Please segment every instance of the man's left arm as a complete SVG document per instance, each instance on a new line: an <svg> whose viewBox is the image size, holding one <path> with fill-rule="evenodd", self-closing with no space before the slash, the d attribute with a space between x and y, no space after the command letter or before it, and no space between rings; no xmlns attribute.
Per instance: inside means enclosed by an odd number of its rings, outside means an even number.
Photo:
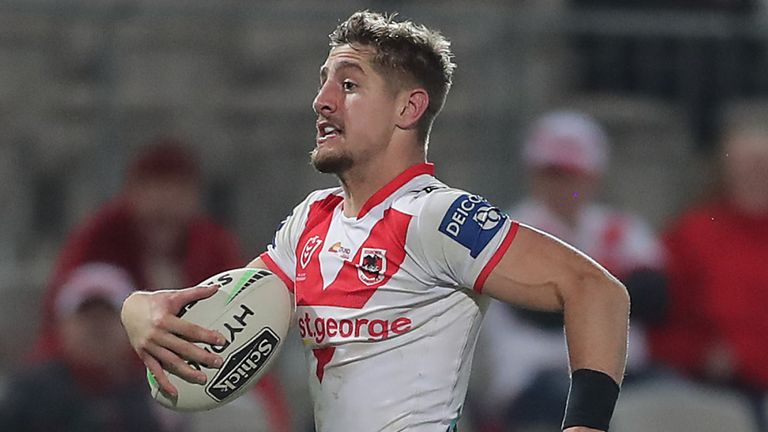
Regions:
<svg viewBox="0 0 768 432"><path fill-rule="evenodd" d="M565 421L566 431L573 432L607 430L625 368L629 310L629 297L624 286L601 266L578 250L542 232L521 224L511 244L482 286L482 292L499 300L531 309L554 311L563 310L572 381Z"/></svg>

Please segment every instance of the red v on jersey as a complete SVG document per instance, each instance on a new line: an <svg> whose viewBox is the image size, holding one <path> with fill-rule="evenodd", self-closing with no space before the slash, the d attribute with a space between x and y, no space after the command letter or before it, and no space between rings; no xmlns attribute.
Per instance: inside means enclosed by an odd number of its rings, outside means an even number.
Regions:
<svg viewBox="0 0 768 432"><path fill-rule="evenodd" d="M345 262L333 282L323 289L324 283L320 267L319 253L312 253L317 249L323 249L314 246L317 242L326 239L331 223L334 208L325 204L328 198L310 209L307 226L298 243L297 256L301 257L303 253L310 252L304 267L297 263L296 274L296 301L298 306L334 306L361 309L379 287L387 283L399 269L405 257L405 244L408 226L412 217L391 208L386 210L382 218L372 228L368 236L358 248L355 256Z"/></svg>
<svg viewBox="0 0 768 432"><path fill-rule="evenodd" d="M316 369L315 373L319 381L322 382L326 365L330 362L332 358L336 348L337 347L331 346L323 348L317 348L312 350L313 354L317 361Z"/></svg>
<svg viewBox="0 0 768 432"><path fill-rule="evenodd" d="M471 354L479 329L485 302L467 288L475 286L477 293L509 245L517 225L496 211L497 221L489 218L495 208L480 198L435 180L430 165L422 164L408 169L369 198L355 217L343 216L343 188L316 190L298 205L278 230L262 261L294 288L297 329L308 354L311 391L319 430L326 431L367 431L392 429L396 418L396 429L445 430L442 419L453 418L461 410L467 386ZM445 220L458 224L447 233L439 230ZM483 248L471 243L472 237L482 234ZM474 200L467 210L460 204ZM424 391L413 392L414 382Z"/></svg>

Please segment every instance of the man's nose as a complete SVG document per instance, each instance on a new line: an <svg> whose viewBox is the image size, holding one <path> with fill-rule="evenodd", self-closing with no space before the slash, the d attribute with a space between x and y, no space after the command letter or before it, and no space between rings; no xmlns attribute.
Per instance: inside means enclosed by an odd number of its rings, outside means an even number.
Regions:
<svg viewBox="0 0 768 432"><path fill-rule="evenodd" d="M327 81L320 88L313 102L313 110L318 114L329 114L335 112L337 104L336 105L335 96L331 83Z"/></svg>

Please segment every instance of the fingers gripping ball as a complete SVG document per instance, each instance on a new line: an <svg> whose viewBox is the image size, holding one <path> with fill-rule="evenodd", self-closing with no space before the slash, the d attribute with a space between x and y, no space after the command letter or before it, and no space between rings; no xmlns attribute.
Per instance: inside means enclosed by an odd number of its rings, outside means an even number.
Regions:
<svg viewBox="0 0 768 432"><path fill-rule="evenodd" d="M214 346L198 343L201 348L220 355L224 361L219 370L189 361L190 366L205 373L207 377L206 385L189 383L174 375L169 375L170 382L178 389L178 398L169 399L159 390L159 386L151 372L146 370L152 397L164 406L177 411L199 411L212 409L234 400L255 384L271 367L282 345L290 324L292 305L288 289L276 275L264 269L234 269L211 277L199 285L220 285L219 290L209 298L186 305L179 314L181 318L202 327L218 331L225 336L227 343L223 346Z"/></svg>

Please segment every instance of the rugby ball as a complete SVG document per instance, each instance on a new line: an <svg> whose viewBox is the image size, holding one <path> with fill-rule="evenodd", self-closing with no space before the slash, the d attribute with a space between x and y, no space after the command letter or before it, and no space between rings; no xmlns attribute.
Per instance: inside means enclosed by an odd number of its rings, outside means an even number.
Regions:
<svg viewBox="0 0 768 432"><path fill-rule="evenodd" d="M176 400L168 398L159 390L159 386L151 372L147 369L147 377L153 398L165 407L178 411L204 411L223 405L236 399L257 382L272 367L289 328L293 305L287 288L276 275L267 270L243 268L223 272L204 281L200 285L220 285L219 290L211 297L188 304L179 312L178 316L200 326L220 332L228 340L224 346L214 346L198 343L200 347L220 355L224 361L219 370L189 361L189 365L205 373L207 377L206 384L193 384L169 373L169 379L179 392Z"/></svg>

